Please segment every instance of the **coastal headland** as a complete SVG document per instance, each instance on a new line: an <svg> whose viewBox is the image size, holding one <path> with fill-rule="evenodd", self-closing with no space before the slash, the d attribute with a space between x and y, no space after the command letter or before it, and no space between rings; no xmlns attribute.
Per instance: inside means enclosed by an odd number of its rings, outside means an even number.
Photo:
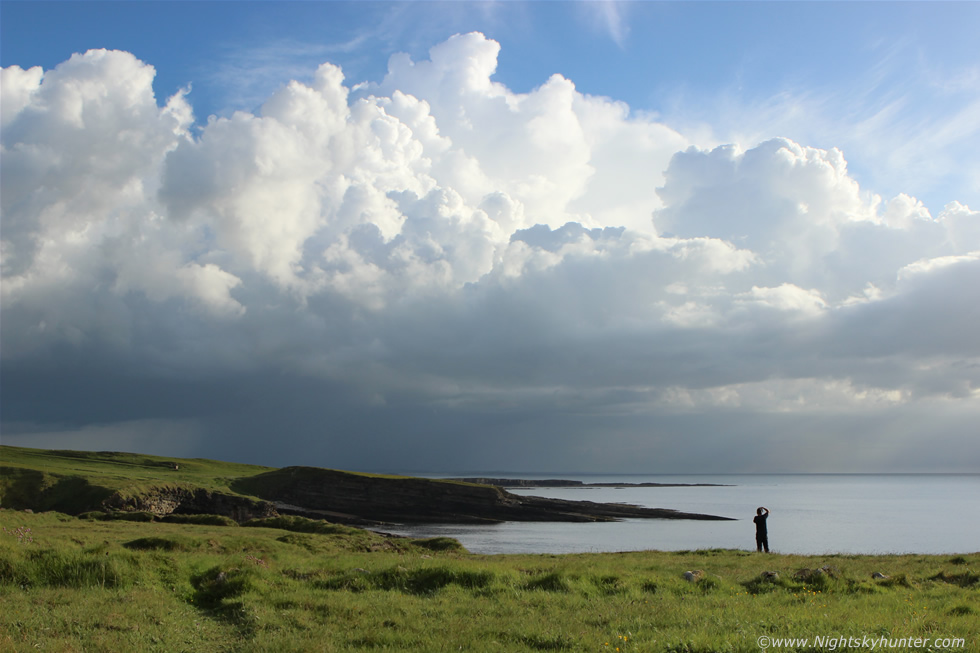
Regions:
<svg viewBox="0 0 980 653"><path fill-rule="evenodd" d="M229 517L239 523L282 515L295 515L349 525L376 526L393 523L496 523L506 521L549 521L582 522L611 521L630 518L712 520L728 520L728 517L624 504L565 500L513 494L488 479L474 481L368 474L304 466L273 468L199 459L179 459L115 452L53 451L0 446L0 506L19 509L52 510L76 515L91 511L145 513L160 517L172 514L211 514Z"/></svg>

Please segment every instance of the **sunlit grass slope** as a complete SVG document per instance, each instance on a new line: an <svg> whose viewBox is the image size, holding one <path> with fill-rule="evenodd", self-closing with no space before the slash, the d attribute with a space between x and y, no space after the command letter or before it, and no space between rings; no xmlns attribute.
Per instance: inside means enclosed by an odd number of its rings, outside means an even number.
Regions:
<svg viewBox="0 0 980 653"><path fill-rule="evenodd" d="M413 541L296 517L280 517L239 526L229 520L209 521L206 516L185 516L196 523L101 521L7 510L0 511L0 650L39 651L535 651L758 652L758 637L877 636L963 639L966 647L936 646L916 650L975 651L980 645L980 554L949 556L781 556L734 551L642 552L615 554L482 556L468 554L452 539ZM830 651L827 644L779 648L783 651ZM693 582L684 579L686 571L699 571Z"/></svg>
<svg viewBox="0 0 980 653"><path fill-rule="evenodd" d="M6 446L0 446L0 505L13 508L56 509L63 512L74 513L92 509L100 501L117 491L130 496L154 487L171 486L216 490L233 494L229 486L235 479L267 472L273 468L201 459L180 459L129 453L44 450Z"/></svg>

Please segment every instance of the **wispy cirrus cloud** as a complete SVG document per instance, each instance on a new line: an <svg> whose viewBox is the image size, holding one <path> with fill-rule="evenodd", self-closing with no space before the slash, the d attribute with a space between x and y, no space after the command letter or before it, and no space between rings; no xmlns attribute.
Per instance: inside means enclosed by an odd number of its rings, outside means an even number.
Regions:
<svg viewBox="0 0 980 653"><path fill-rule="evenodd" d="M628 18L631 3L614 0L592 0L581 4L589 21L601 30L621 48L625 46L630 33Z"/></svg>
<svg viewBox="0 0 980 653"><path fill-rule="evenodd" d="M212 93L218 97L214 101L219 107L218 115L228 115L237 110L254 111L280 87L288 80L308 81L318 64L336 54L355 51L372 37L368 35L359 35L344 43L336 44L326 44L286 40L254 46L239 44L227 44L219 46L216 58L198 71L198 78L213 89Z"/></svg>

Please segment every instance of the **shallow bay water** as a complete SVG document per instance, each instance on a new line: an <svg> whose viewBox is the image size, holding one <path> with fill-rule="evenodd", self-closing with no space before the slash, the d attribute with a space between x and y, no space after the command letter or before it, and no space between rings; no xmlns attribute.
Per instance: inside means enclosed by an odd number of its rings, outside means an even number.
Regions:
<svg viewBox="0 0 980 653"><path fill-rule="evenodd" d="M724 487L631 487L533 488L509 490L514 493L577 500L623 503L732 517L738 521L647 520L641 519L599 523L509 522L493 525L444 524L394 525L380 530L415 537L449 536L457 539L472 553L565 553L720 548L755 549L753 517L758 506L770 508L769 539L773 552L804 554L854 553L963 553L980 551L980 475L797 475L667 476L500 475L507 478L561 478L592 483L716 483ZM434 477L464 476L460 474L430 474Z"/></svg>

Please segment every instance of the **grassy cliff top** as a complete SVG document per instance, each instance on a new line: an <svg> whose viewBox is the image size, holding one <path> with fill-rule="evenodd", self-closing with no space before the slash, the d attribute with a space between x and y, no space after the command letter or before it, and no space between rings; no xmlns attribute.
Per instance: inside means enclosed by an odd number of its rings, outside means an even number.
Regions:
<svg viewBox="0 0 980 653"><path fill-rule="evenodd" d="M496 488L459 481L355 472L305 466L279 468L198 458L190 459L121 452L53 450L0 446L0 507L41 511L53 510L74 515L94 510L149 510L156 512L167 507L147 507L157 498L183 497L203 491L241 499L236 505L257 504L290 499L281 494L294 485L303 485L328 494L332 487L345 487L354 498L370 494L378 505L407 493L417 499L448 493L495 495ZM350 496L337 496L335 492L319 503L344 503ZM200 512L205 507L181 505L184 512ZM376 512L384 506L372 505L370 509ZM227 508L213 511L229 515ZM356 522L358 515L347 515Z"/></svg>
<svg viewBox="0 0 980 653"><path fill-rule="evenodd" d="M154 488L169 487L198 488L235 495L252 496L242 493L242 480L276 471L274 467L196 458L189 459L120 452L97 452L38 449L0 445L0 506L16 508L27 508L75 513L92 509L92 504L116 492L131 497ZM376 478L381 475L343 472L354 476Z"/></svg>
<svg viewBox="0 0 980 653"><path fill-rule="evenodd" d="M119 452L98 452L36 449L3 445L0 449L0 463L5 467L29 469L56 476L79 476L111 488L127 487L133 484L190 483L203 487L228 489L226 480L258 474L275 469L269 467L196 458L188 459Z"/></svg>

